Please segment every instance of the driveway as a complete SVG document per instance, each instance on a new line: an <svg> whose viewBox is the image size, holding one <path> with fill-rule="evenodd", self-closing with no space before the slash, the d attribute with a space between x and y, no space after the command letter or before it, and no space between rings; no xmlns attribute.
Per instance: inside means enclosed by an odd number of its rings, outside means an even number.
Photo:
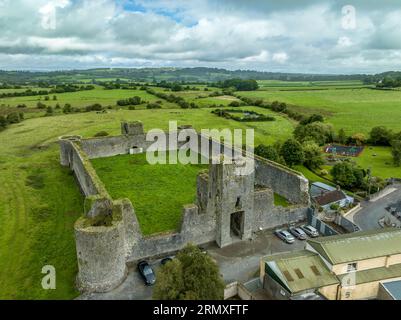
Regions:
<svg viewBox="0 0 401 320"><path fill-rule="evenodd" d="M354 214L353 221L363 230L371 230L381 228L378 222L381 218L389 214L386 208L395 204L401 200L401 184L396 184L389 187L397 189L396 190L379 199L375 201L364 201L361 203L362 209Z"/></svg>
<svg viewBox="0 0 401 320"><path fill-rule="evenodd" d="M140 275L137 271L135 267L130 267L128 275L125 281L117 288L105 293L94 293L81 295L77 300L147 300L151 299L152 295L152 287L145 285ZM152 266L154 270L159 267L156 261Z"/></svg>
<svg viewBox="0 0 401 320"><path fill-rule="evenodd" d="M219 248L216 246L206 249L209 253L217 262L224 280L228 283L235 281L245 282L258 276L259 274L259 270L260 258L269 254L303 249L306 243L297 239L293 244L287 244L278 238L270 231L257 232L253 240L241 241L223 248Z"/></svg>
<svg viewBox="0 0 401 320"><path fill-rule="evenodd" d="M275 236L272 231L263 231L255 234L253 240L240 241L224 248L220 248L215 244L211 244L203 247L219 265L220 271L226 283L237 281L245 282L258 276L260 258L268 254L303 249L306 242L297 240L292 244L286 244ZM152 287L145 286L142 279L137 271L135 267L130 267L128 277L118 288L106 293L100 293L84 294L77 298L80 300L147 300L152 298ZM160 260L149 261L155 271L160 267Z"/></svg>

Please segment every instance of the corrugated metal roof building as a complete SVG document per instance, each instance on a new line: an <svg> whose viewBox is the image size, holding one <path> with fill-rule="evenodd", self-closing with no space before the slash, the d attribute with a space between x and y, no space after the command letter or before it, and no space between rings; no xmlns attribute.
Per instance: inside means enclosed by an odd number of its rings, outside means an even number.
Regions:
<svg viewBox="0 0 401 320"><path fill-rule="evenodd" d="M307 293L316 292L328 299L370 299L379 297L379 288L382 282L401 280L401 229L381 229L372 231L357 232L349 234L318 238L308 240L305 250L272 255L265 257L261 260L261 279L264 283L264 287L272 295L279 299L292 299Z"/></svg>

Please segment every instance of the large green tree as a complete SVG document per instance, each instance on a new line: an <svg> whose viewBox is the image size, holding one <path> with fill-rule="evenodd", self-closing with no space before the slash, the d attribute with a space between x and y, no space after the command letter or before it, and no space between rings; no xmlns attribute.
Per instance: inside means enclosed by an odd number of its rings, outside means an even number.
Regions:
<svg viewBox="0 0 401 320"><path fill-rule="evenodd" d="M334 181L341 186L345 188L352 188L361 186L363 183L364 174L363 170L348 162L340 162L333 166L330 172L333 177Z"/></svg>
<svg viewBox="0 0 401 320"><path fill-rule="evenodd" d="M302 146L299 142L293 139L287 139L289 140L285 141L281 147L280 151L280 155L284 158L285 163L290 167L297 164L302 164L304 160L304 155L303 151Z"/></svg>
<svg viewBox="0 0 401 320"><path fill-rule="evenodd" d="M303 147L304 157L304 163L306 167L313 169L319 168L320 166L324 164L323 156L321 148L316 143L312 141L309 141L304 143Z"/></svg>
<svg viewBox="0 0 401 320"><path fill-rule="evenodd" d="M320 122L313 122L306 125L301 124L297 126L294 132L294 137L300 142L310 141L311 140L315 142L319 145L322 145L333 140L334 134L333 129L331 125Z"/></svg>
<svg viewBox="0 0 401 320"><path fill-rule="evenodd" d="M369 141L371 144L385 146L389 146L391 143L392 138L393 134L392 131L383 126L379 126L372 128L369 135Z"/></svg>
<svg viewBox="0 0 401 320"><path fill-rule="evenodd" d="M187 245L184 249L180 251L174 259L161 267L157 274L157 280L153 294L153 298L157 300L220 300L224 298L224 291L225 285L219 273L219 270L217 265L208 254L204 253L197 247L192 245Z"/></svg>

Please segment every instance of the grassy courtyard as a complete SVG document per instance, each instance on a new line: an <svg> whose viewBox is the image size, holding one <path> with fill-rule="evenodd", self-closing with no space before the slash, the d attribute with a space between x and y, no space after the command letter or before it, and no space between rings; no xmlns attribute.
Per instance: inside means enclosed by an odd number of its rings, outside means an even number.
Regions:
<svg viewBox="0 0 401 320"><path fill-rule="evenodd" d="M207 169L208 165L178 164L149 164L146 158L146 153L135 155L121 155L113 157L93 159L92 162L100 178L104 183L109 193L114 199L127 198L132 201L142 232L146 235L168 231L178 231L181 223L183 205L193 203L196 197L196 177L201 170ZM168 157L170 154L163 154Z"/></svg>

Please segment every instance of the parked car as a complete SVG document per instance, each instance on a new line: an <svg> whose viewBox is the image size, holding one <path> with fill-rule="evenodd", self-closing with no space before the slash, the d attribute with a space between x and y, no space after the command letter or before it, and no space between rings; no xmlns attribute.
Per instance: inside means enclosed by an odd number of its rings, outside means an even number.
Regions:
<svg viewBox="0 0 401 320"><path fill-rule="evenodd" d="M275 233L277 237L278 237L285 242L290 244L294 243L295 239L288 231L284 230L276 230Z"/></svg>
<svg viewBox="0 0 401 320"><path fill-rule="evenodd" d="M138 268L139 272L144 280L145 284L147 285L151 285L155 284L156 280L156 278L155 274L153 270L147 261L142 261L138 263Z"/></svg>
<svg viewBox="0 0 401 320"><path fill-rule="evenodd" d="M307 236L305 232L299 227L290 227L289 230L290 233L295 237L300 240L306 240L307 238Z"/></svg>
<svg viewBox="0 0 401 320"><path fill-rule="evenodd" d="M304 225L301 227L304 232L311 237L317 237L319 236L319 232L313 227L309 225Z"/></svg>
<svg viewBox="0 0 401 320"><path fill-rule="evenodd" d="M173 260L172 259L171 257L167 257L161 260L161 264L164 265L169 262Z"/></svg>

